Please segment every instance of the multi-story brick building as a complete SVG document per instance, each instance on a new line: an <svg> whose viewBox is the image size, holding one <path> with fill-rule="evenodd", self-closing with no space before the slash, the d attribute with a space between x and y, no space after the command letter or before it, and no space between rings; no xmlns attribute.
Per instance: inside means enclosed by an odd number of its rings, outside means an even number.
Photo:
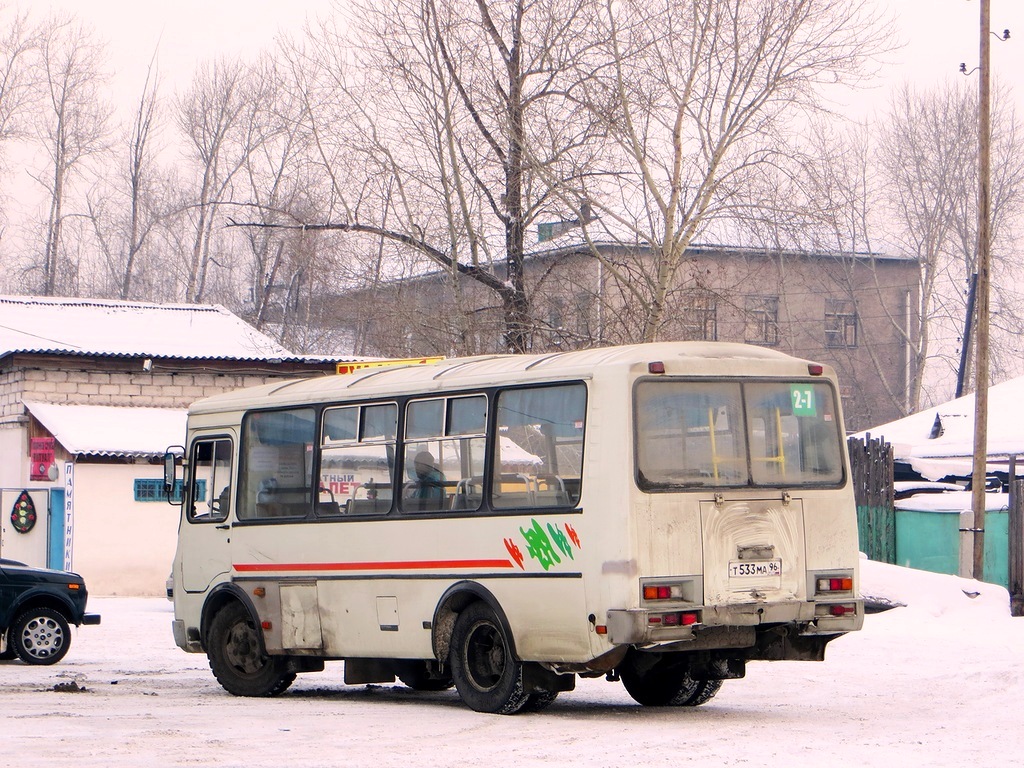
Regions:
<svg viewBox="0 0 1024 768"><path fill-rule="evenodd" d="M874 254L774 251L714 246L690 247L667 299L667 319L658 336L664 340L699 339L748 342L833 365L839 373L848 427L856 431L906 414L908 385L915 373L913 352L918 338L918 263L912 258ZM526 261L525 275L533 320L530 336L532 351L581 348L635 341L642 337L643 316L633 290L651 278L649 251L615 244L598 245L603 261L578 244L558 244L532 253ZM503 314L494 294L472 280L449 273L437 272L336 296L333 316L350 332L359 352L400 356L503 351Z"/></svg>
<svg viewBox="0 0 1024 768"><path fill-rule="evenodd" d="M0 534L0 555L54 568L71 565L85 576L91 591L98 594L160 594L174 551L179 510L163 497L161 459L166 447L184 441L186 410L191 402L215 393L290 377L333 373L338 359L296 356L219 306L163 305L98 300L0 296ZM23 532L11 527L10 509L23 490L28 492L37 512L35 529Z"/></svg>

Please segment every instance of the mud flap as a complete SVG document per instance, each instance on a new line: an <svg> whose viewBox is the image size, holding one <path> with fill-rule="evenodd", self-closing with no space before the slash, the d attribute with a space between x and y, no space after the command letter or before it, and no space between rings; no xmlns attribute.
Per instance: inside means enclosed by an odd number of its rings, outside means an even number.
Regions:
<svg viewBox="0 0 1024 768"><path fill-rule="evenodd" d="M764 660L769 661L786 660L823 661L826 644L839 635L801 635L795 626L778 626L759 633L756 644L747 657L751 660Z"/></svg>
<svg viewBox="0 0 1024 768"><path fill-rule="evenodd" d="M547 669L535 662L522 662L522 676L523 688L526 693L552 693L565 692L574 690L576 678L575 674L558 674Z"/></svg>

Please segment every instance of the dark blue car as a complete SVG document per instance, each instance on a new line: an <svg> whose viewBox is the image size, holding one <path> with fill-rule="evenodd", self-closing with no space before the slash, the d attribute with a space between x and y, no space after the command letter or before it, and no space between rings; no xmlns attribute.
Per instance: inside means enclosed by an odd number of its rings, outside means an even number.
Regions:
<svg viewBox="0 0 1024 768"><path fill-rule="evenodd" d="M0 559L0 660L19 658L27 664L46 665L57 663L65 656L70 646L70 625L94 625L100 623L100 615L86 613L87 591L83 578L75 573L30 567L17 561Z"/></svg>

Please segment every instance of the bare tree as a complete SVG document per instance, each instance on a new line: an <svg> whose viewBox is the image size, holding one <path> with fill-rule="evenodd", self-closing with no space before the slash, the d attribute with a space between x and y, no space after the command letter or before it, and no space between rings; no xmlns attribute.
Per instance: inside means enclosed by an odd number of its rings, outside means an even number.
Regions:
<svg viewBox="0 0 1024 768"><path fill-rule="evenodd" d="M219 206L228 200L233 182L251 154L263 141L265 127L256 115L262 108L264 82L241 63L220 60L199 67L190 89L176 99L178 125L187 142L189 154L198 172L199 180L190 209L194 231L184 283L185 299L190 302L201 302L206 297L216 216Z"/></svg>
<svg viewBox="0 0 1024 768"><path fill-rule="evenodd" d="M38 41L37 31L30 26L28 12L12 12L0 5L0 17L3 31L0 35L0 145L14 137L23 135L25 127L23 118L32 99L31 59Z"/></svg>
<svg viewBox="0 0 1024 768"><path fill-rule="evenodd" d="M53 295L59 286L59 276L62 266L62 230L67 212L67 197L71 183L83 169L83 161L105 147L110 109L101 99L103 47L81 24L64 17L54 17L42 32L40 47L40 75L43 107L36 129L36 139L49 157L48 175L37 177L49 198L48 215L44 227L44 248L41 267L40 289L44 295Z"/></svg>
<svg viewBox="0 0 1024 768"><path fill-rule="evenodd" d="M552 200L550 188L563 173L576 173L568 158L585 146L589 123L570 100L569 62L585 50L586 0L534 3L523 0L479 1L473 7L451 0L389 0L383 3L356 3L347 18L348 34L324 26L303 54L304 66L318 68L305 90L310 106L311 130L325 174L331 181L337 213L333 222L303 222L306 230L332 230L395 243L448 272L455 291L466 277L491 291L504 319L504 346L522 352L529 345L529 296L523 270L526 230ZM547 166L547 181L539 179L537 166ZM457 350L466 340L452 339ZM350 61L341 53L355 51Z"/></svg>
<svg viewBox="0 0 1024 768"><path fill-rule="evenodd" d="M244 184L246 199L252 201L252 208L264 223L281 220L281 212L308 209L306 162L310 154L308 134L304 129L307 119L304 100L296 94L287 78L288 72L266 54L254 68L253 77L259 77L265 84L259 89L263 94L261 110L251 113L252 118L261 120L262 141L246 157L240 173L239 189ZM244 231L248 259L244 269L251 299L245 306L245 314L258 329L267 330L272 322L279 328L281 338L286 335L289 322L297 319L298 286L313 267L300 258L300 253L308 255L301 232L285 232L264 228L250 228Z"/></svg>
<svg viewBox="0 0 1024 768"><path fill-rule="evenodd" d="M616 151L608 151L605 173L589 173L576 196L592 204L599 217L587 230L592 242L614 238L627 249L636 243L646 247L628 275L611 260L605 264L645 318L636 340L659 339L673 314L671 296L685 281L687 247L699 237L727 236L738 221L778 214L763 203L776 169L799 157L790 140L795 124L820 108L820 86L840 82L855 83L870 73L873 57L888 47L887 33L865 3L846 0L662 0L609 0L596 20L607 43L606 57L615 65L605 74L588 80L587 108L604 123Z"/></svg>
<svg viewBox="0 0 1024 768"><path fill-rule="evenodd" d="M136 275L140 268L139 261L152 231L166 213L161 208L160 180L157 176L154 141L157 124L158 94L159 85L155 54L147 70L146 77L131 123L122 140L125 155L116 166L121 169L117 179L110 179L88 197L88 208L98 247L103 256L105 268L114 293L120 299L138 298Z"/></svg>
<svg viewBox="0 0 1024 768"><path fill-rule="evenodd" d="M950 83L929 91L905 86L894 95L888 119L880 133L880 157L891 213L888 218L897 243L909 254L916 256L921 266L920 297L921 336L917 348L918 376L910 397L912 411L921 405L926 364L932 359L941 363L952 373L958 370L957 349L933 344L933 336L944 331L969 343L964 337L966 318L965 289L974 270L976 242L977 144L975 91L968 84ZM1024 173L1021 139L1007 90L997 90L994 100L993 125L993 179L991 195L994 271L1004 276L1004 285L1012 286L1016 262L1010 258L1013 232L1022 212ZM1013 299L998 301L1001 285L997 290L998 324L1012 330L1021 320Z"/></svg>

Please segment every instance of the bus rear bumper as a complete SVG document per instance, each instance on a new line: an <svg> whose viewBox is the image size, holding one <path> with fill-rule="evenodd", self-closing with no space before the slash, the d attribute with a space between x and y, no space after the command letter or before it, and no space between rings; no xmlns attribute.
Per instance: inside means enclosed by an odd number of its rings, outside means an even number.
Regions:
<svg viewBox="0 0 1024 768"><path fill-rule="evenodd" d="M675 643L692 646L694 650L705 648L749 647L755 645L758 629L767 626L791 625L797 635L836 635L860 629L863 623L863 601L845 601L842 615L834 615L830 604L801 601L771 604L749 603L720 606L706 606L693 609L700 617L696 623L685 626L665 626L662 622L651 621L662 613L641 609L610 610L607 614L608 637L613 645L661 645Z"/></svg>

